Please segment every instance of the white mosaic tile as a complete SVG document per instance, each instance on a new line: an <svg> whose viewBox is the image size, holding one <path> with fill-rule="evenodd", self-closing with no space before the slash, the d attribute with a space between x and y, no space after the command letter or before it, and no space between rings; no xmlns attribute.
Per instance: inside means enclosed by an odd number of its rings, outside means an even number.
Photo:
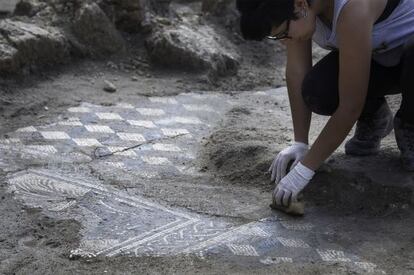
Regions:
<svg viewBox="0 0 414 275"><path fill-rule="evenodd" d="M310 223L301 223L286 221L281 221L282 226L286 228L287 229L291 230L304 231L309 231L313 229L314 225Z"/></svg>
<svg viewBox="0 0 414 275"><path fill-rule="evenodd" d="M125 168L125 167L124 163L120 162L106 162L106 164L116 168L124 170Z"/></svg>
<svg viewBox="0 0 414 275"><path fill-rule="evenodd" d="M331 250L323 250L317 249L317 252L321 257L323 261L332 262L350 262L351 260L345 256L345 255L343 251Z"/></svg>
<svg viewBox="0 0 414 275"><path fill-rule="evenodd" d="M193 160L197 158L196 157L194 154L187 152L184 154L183 153L183 157L189 159L189 160Z"/></svg>
<svg viewBox="0 0 414 275"><path fill-rule="evenodd" d="M117 133L118 137L123 140L130 141L143 142L147 141L146 140L143 135L135 133L128 133L120 132L122 133Z"/></svg>
<svg viewBox="0 0 414 275"><path fill-rule="evenodd" d="M134 120L129 120L127 121L130 125L137 126L147 128L154 128L158 127L151 121L149 121L139 120L140 121Z"/></svg>
<svg viewBox="0 0 414 275"><path fill-rule="evenodd" d="M259 91L257 92L256 92L252 95L263 96L267 96L267 93L263 91Z"/></svg>
<svg viewBox="0 0 414 275"><path fill-rule="evenodd" d="M120 147L114 146L110 146L106 148L111 152L109 153L115 153L120 152L128 148L126 147Z"/></svg>
<svg viewBox="0 0 414 275"><path fill-rule="evenodd" d="M175 98L159 97L150 97L149 100L154 103L169 104L178 104L177 100L173 99Z"/></svg>
<svg viewBox="0 0 414 275"><path fill-rule="evenodd" d="M21 128L17 130L15 131L17 132L37 132L37 129L35 127L31 126L27 127Z"/></svg>
<svg viewBox="0 0 414 275"><path fill-rule="evenodd" d="M253 226L255 227L247 227L240 231L239 233L245 235L251 236L255 236L260 237L267 238L271 236L272 235L268 233L261 228L257 226Z"/></svg>
<svg viewBox="0 0 414 275"><path fill-rule="evenodd" d="M29 146L24 146L28 149L37 151L50 154L54 154L58 152L58 151L54 146L48 145L27 145Z"/></svg>
<svg viewBox="0 0 414 275"><path fill-rule="evenodd" d="M127 150L129 151L118 152L120 153L115 153L115 155L125 156L130 157L136 157L137 155L137 153L131 150Z"/></svg>
<svg viewBox="0 0 414 275"><path fill-rule="evenodd" d="M159 144L154 144L153 143L152 148L157 151L176 152L181 152L181 150L178 146L171 144L163 144L157 143Z"/></svg>
<svg viewBox="0 0 414 275"><path fill-rule="evenodd" d="M102 146L102 145L98 140L89 138L83 138L79 139L73 139L74 142L79 146L87 147L98 146Z"/></svg>
<svg viewBox="0 0 414 275"><path fill-rule="evenodd" d="M146 163L152 165L171 165L171 163L167 158L161 157L154 157L142 156L141 159Z"/></svg>
<svg viewBox="0 0 414 275"><path fill-rule="evenodd" d="M102 106L103 105L99 105L86 102L83 102L82 105L82 107L91 108L101 108Z"/></svg>
<svg viewBox="0 0 414 275"><path fill-rule="evenodd" d="M178 129L166 128L161 129L161 130L165 136L174 137L174 136L183 135L190 135L189 131L186 129Z"/></svg>
<svg viewBox="0 0 414 275"><path fill-rule="evenodd" d="M63 140L70 139L70 137L66 132L58 131L42 131L44 132L40 132L42 136L46 139L51 140Z"/></svg>
<svg viewBox="0 0 414 275"><path fill-rule="evenodd" d="M217 98L220 96L213 94L191 94L187 95L190 96L196 99L204 99L213 98Z"/></svg>
<svg viewBox="0 0 414 275"><path fill-rule="evenodd" d="M83 126L82 122L78 119L70 119L66 120L58 122L58 125L67 126Z"/></svg>
<svg viewBox="0 0 414 275"><path fill-rule="evenodd" d="M73 108L69 108L68 111L74 113L87 113L91 112L91 109L86 107L71 107Z"/></svg>
<svg viewBox="0 0 414 275"><path fill-rule="evenodd" d="M178 117L172 117L160 120L155 123L158 124L163 125L180 124L203 124L203 122L201 122L199 118L195 117L180 117L176 116Z"/></svg>
<svg viewBox="0 0 414 275"><path fill-rule="evenodd" d="M228 244L227 246L231 251L234 255L241 256L253 256L257 257L260 256L254 247L250 245L240 245Z"/></svg>
<svg viewBox="0 0 414 275"><path fill-rule="evenodd" d="M115 106L119 108L129 109L133 109L134 107L134 106L128 103L119 103Z"/></svg>
<svg viewBox="0 0 414 275"><path fill-rule="evenodd" d="M218 111L214 110L211 106L205 105L187 104L183 104L183 106L187 111L204 112L208 112L219 113Z"/></svg>
<svg viewBox="0 0 414 275"><path fill-rule="evenodd" d="M123 120L121 116L119 114L115 113L96 113L96 115L97 115L99 119L106 120Z"/></svg>
<svg viewBox="0 0 414 275"><path fill-rule="evenodd" d="M0 139L0 144L10 144L17 143L21 143L21 140L17 138L8 138L4 139Z"/></svg>
<svg viewBox="0 0 414 275"><path fill-rule="evenodd" d="M275 238L284 246L286 247L299 248L310 248L310 246L303 241L304 240L296 239L288 239L280 237Z"/></svg>
<svg viewBox="0 0 414 275"><path fill-rule="evenodd" d="M141 115L150 116L160 116L165 115L165 111L161 109L149 108L136 108L136 111L140 113Z"/></svg>
<svg viewBox="0 0 414 275"><path fill-rule="evenodd" d="M197 169L193 167L183 166L175 166L176 169L181 173L185 175L198 176L202 176L203 174Z"/></svg>
<svg viewBox="0 0 414 275"><path fill-rule="evenodd" d="M103 125L85 125L85 127L89 132L98 133L114 133L114 132L109 126Z"/></svg>
<svg viewBox="0 0 414 275"><path fill-rule="evenodd" d="M137 171L134 171L133 174L142 178L149 179L159 178L159 174L157 172L151 171L146 171L141 170Z"/></svg>
<svg viewBox="0 0 414 275"><path fill-rule="evenodd" d="M264 259L259 260L261 261L260 262L266 265L278 264L285 263L293 263L293 259L288 257L268 257Z"/></svg>

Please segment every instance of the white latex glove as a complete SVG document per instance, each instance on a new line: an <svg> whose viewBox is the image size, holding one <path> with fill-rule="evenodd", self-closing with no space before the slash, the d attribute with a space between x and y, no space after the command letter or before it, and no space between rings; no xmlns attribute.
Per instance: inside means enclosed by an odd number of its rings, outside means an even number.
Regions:
<svg viewBox="0 0 414 275"><path fill-rule="evenodd" d="M313 177L315 173L314 171L308 168L299 162L294 169L289 172L287 176L282 179L273 192L273 200L276 205L283 206L288 206L290 201L296 202L298 194L304 189Z"/></svg>
<svg viewBox="0 0 414 275"><path fill-rule="evenodd" d="M268 171L272 173L271 176L271 181L275 181L277 185L281 179L287 174L287 167L290 162L293 161L293 163L290 168L291 170L296 166L298 162L302 160L309 150L309 145L301 142L295 142L294 144L283 150L276 156L273 162Z"/></svg>

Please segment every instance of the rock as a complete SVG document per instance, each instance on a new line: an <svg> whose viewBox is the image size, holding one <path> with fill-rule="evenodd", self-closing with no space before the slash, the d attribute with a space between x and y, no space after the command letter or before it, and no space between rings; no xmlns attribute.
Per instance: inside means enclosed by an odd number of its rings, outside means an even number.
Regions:
<svg viewBox="0 0 414 275"><path fill-rule="evenodd" d="M201 20L202 11L201 8L201 2L193 2L189 3L171 3L170 8L175 17L180 21L185 23L194 24L198 24Z"/></svg>
<svg viewBox="0 0 414 275"><path fill-rule="evenodd" d="M18 50L9 44L6 39L2 36L0 36L0 72L8 72L10 73L17 72L20 66L20 62L18 54Z"/></svg>
<svg viewBox="0 0 414 275"><path fill-rule="evenodd" d="M103 57L121 51L125 50L125 44L123 38L112 23L98 5L94 3L90 4L85 4L77 13L74 19L73 25L71 27L71 31L73 35L71 41L80 52L90 56Z"/></svg>
<svg viewBox="0 0 414 275"><path fill-rule="evenodd" d="M136 76L134 76L130 79L135 82L139 80L140 79Z"/></svg>
<svg viewBox="0 0 414 275"><path fill-rule="evenodd" d="M25 16L32 17L42 10L47 7L47 4L38 0L20 0L16 5L14 12L14 15L21 16Z"/></svg>
<svg viewBox="0 0 414 275"><path fill-rule="evenodd" d="M105 84L103 90L107 92L112 93L116 92L117 90L116 86L114 84L107 80L105 80L104 83Z"/></svg>
<svg viewBox="0 0 414 275"><path fill-rule="evenodd" d="M0 0L0 14L8 14L13 12L16 5L19 0Z"/></svg>
<svg viewBox="0 0 414 275"><path fill-rule="evenodd" d="M199 25L196 29L185 24L168 27L163 27L149 37L146 42L146 48L153 62L160 65L170 67L201 71L204 70L209 70L220 76L235 74L239 66L239 61L240 57L236 49L226 38L221 36L211 27L204 25Z"/></svg>
<svg viewBox="0 0 414 275"><path fill-rule="evenodd" d="M0 70L4 72L16 72L21 66L28 65L39 65L59 63L63 63L69 59L69 49L67 41L62 33L58 29L50 27L45 29L35 25L7 19L0 21L0 33L3 37L0 41L1 48L0 59Z"/></svg>
<svg viewBox="0 0 414 275"><path fill-rule="evenodd" d="M118 70L118 66L113 62L109 61L108 63L107 61L107 67L112 68L110 69Z"/></svg>
<svg viewBox="0 0 414 275"><path fill-rule="evenodd" d="M118 29L128 32L133 33L143 31L147 26L151 11L151 6L159 6L163 0L151 1L153 0L102 0L98 2L102 9L108 16L116 25Z"/></svg>
<svg viewBox="0 0 414 275"><path fill-rule="evenodd" d="M122 0L124 1L118 1L119 5L115 5L115 20L117 27L125 31L130 32L138 32L141 28L141 24L144 19L145 14L141 5L141 1L134 0L132 1Z"/></svg>

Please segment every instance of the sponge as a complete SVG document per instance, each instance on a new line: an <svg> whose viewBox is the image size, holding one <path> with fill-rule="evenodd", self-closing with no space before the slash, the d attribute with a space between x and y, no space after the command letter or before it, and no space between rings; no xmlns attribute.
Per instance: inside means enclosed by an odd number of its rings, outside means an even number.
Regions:
<svg viewBox="0 0 414 275"><path fill-rule="evenodd" d="M294 216L303 216L304 214L305 207L305 203L302 198L301 196L297 201L291 201L287 207L279 205L277 205L274 203L270 204L270 206L272 209L279 210L287 214Z"/></svg>
<svg viewBox="0 0 414 275"><path fill-rule="evenodd" d="M304 214L305 204L303 200L303 195L299 193L297 200L298 201L290 201L288 206L287 207L275 204L274 200L270 206L272 209L279 210L287 214L294 216L303 216ZM287 168L287 172L289 172L293 163L292 159L288 164Z"/></svg>

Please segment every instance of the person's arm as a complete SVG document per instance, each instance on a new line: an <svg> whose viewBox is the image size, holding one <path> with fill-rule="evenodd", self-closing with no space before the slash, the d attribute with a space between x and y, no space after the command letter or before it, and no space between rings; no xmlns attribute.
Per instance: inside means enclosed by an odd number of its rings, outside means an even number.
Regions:
<svg viewBox="0 0 414 275"><path fill-rule="evenodd" d="M294 131L294 139L296 142L300 142L308 144L308 138L311 119L311 112L307 107L302 96L302 82L306 75L312 67L312 42L310 41L286 41L287 51L287 55L286 78L291 111Z"/></svg>
<svg viewBox="0 0 414 275"><path fill-rule="evenodd" d="M362 112L367 93L369 80L372 46L371 39L373 24L375 20L375 16L370 8L369 1L350 0L343 10L338 23L337 29L340 58L339 79L339 106L322 131L308 153L303 160L302 164L315 171L339 146L343 142Z"/></svg>
<svg viewBox="0 0 414 275"><path fill-rule="evenodd" d="M293 160L293 162L289 169L293 169L296 165L305 155L309 151L308 138L311 119L311 112L305 104L302 95L302 82L306 75L312 67L312 46L311 41L292 41L288 40L284 43L287 47L287 56L286 77L292 118L294 131L294 138L295 142L290 146L278 153L268 171L271 172L271 180L278 184L281 179L286 175L289 163Z"/></svg>

